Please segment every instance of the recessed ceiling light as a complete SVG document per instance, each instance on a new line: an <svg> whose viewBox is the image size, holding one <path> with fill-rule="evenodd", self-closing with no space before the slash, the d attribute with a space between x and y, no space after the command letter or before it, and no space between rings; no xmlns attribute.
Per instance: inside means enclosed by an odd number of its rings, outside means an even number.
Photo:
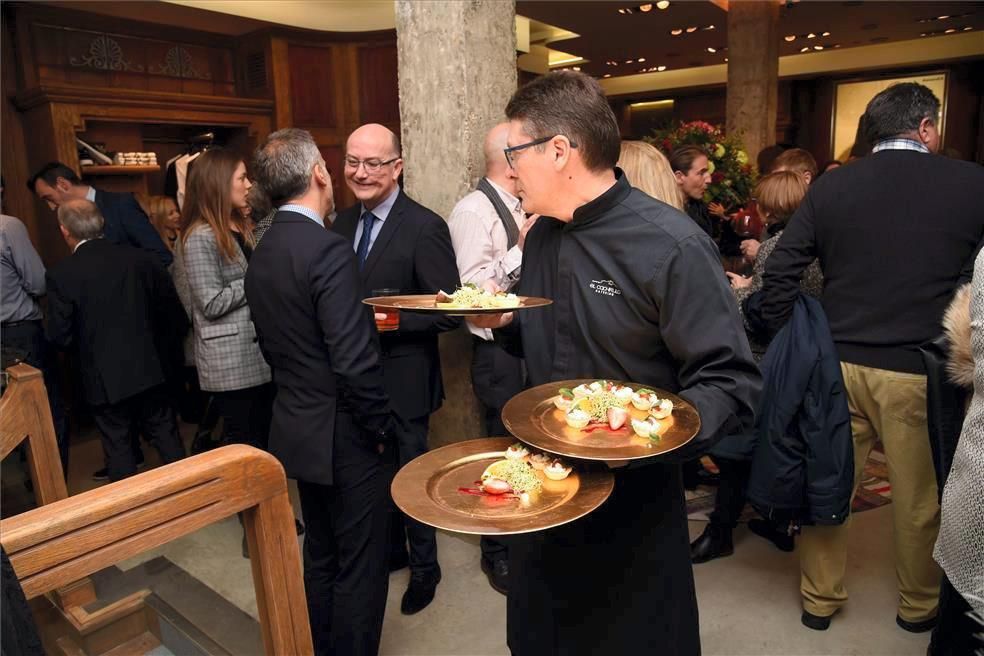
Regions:
<svg viewBox="0 0 984 656"><path fill-rule="evenodd" d="M826 37L832 36L830 35L832 34L828 31L824 31L821 36Z"/></svg>
<svg viewBox="0 0 984 656"><path fill-rule="evenodd" d="M710 53L716 53L716 49L713 47L709 47L705 50Z"/></svg>
<svg viewBox="0 0 984 656"><path fill-rule="evenodd" d="M678 28L676 29L671 30L671 35L676 36L683 34L683 30L679 28Z"/></svg>
<svg viewBox="0 0 984 656"><path fill-rule="evenodd" d="M604 75L603 74L603 78L610 78L611 76L611 74L609 73Z"/></svg>
<svg viewBox="0 0 984 656"><path fill-rule="evenodd" d="M660 10L664 10L668 8L670 5L670 1L668 0L660 0L660 1L656 3L656 5Z"/></svg>
<svg viewBox="0 0 984 656"><path fill-rule="evenodd" d="M572 68L574 69L572 70L577 71L581 71L581 68L577 66L576 66Z"/></svg>
<svg viewBox="0 0 984 656"><path fill-rule="evenodd" d="M639 63L642 63L646 61L646 59L642 57L641 57L637 59L638 64Z"/></svg>
<svg viewBox="0 0 984 656"><path fill-rule="evenodd" d="M627 11L623 8L619 8L618 11L618 13L623 14L627 13L625 12Z"/></svg>
<svg viewBox="0 0 984 656"><path fill-rule="evenodd" d="M715 29L715 25L711 24L713 25L709 25L703 28L705 30L713 30Z"/></svg>
<svg viewBox="0 0 984 656"><path fill-rule="evenodd" d="M963 28L963 31L969 31L973 30L973 27L971 26L967 26Z"/></svg>
<svg viewBox="0 0 984 656"><path fill-rule="evenodd" d="M624 63L626 64L630 64L633 63L634 60L630 59L626 59Z"/></svg>
<svg viewBox="0 0 984 656"><path fill-rule="evenodd" d="M653 7L652 3L648 3L639 6L640 11L645 13L651 11Z"/></svg>
<svg viewBox="0 0 984 656"><path fill-rule="evenodd" d="M698 28L696 27L689 27L685 29L687 33L692 33L696 31L697 31Z"/></svg>
<svg viewBox="0 0 984 656"><path fill-rule="evenodd" d="M920 37L926 37L927 35L927 33L922 33L921 32Z"/></svg>
<svg viewBox="0 0 984 656"><path fill-rule="evenodd" d="M824 46L820 45L816 45L812 47L814 48L812 49L819 51L824 49Z"/></svg>
<svg viewBox="0 0 984 656"><path fill-rule="evenodd" d="M666 70L668 68L664 65L661 65L657 67L657 71L661 72Z"/></svg>
<svg viewBox="0 0 984 656"><path fill-rule="evenodd" d="M811 32L811 33L808 34L806 38L808 39L812 39L816 38L816 34L815 34Z"/></svg>
<svg viewBox="0 0 984 656"><path fill-rule="evenodd" d="M725 64L726 63L729 61L727 57L725 57L724 60Z"/></svg>
<svg viewBox="0 0 984 656"><path fill-rule="evenodd" d="M808 47L804 47L800 49L800 52L803 53L810 51L810 48Z"/></svg>
<svg viewBox="0 0 984 656"><path fill-rule="evenodd" d="M784 37L785 42L793 42L797 37L794 35L789 35Z"/></svg>
<svg viewBox="0 0 984 656"><path fill-rule="evenodd" d="M946 34L950 34L956 32L956 29L952 28L948 28L944 33Z"/></svg>
<svg viewBox="0 0 984 656"><path fill-rule="evenodd" d="M943 21L951 17L948 15L944 15L937 17L936 21L937 20Z"/></svg>

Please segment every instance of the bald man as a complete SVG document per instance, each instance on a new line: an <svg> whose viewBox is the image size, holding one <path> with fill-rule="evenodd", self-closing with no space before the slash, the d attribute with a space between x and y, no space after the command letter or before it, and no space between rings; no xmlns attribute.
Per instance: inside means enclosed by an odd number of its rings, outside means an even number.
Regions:
<svg viewBox="0 0 984 656"><path fill-rule="evenodd" d="M382 125L368 124L356 129L347 140L344 169L345 181L359 202L339 214L332 229L351 241L361 273L364 297L376 296L381 289L397 290L401 294L432 294L442 289L451 293L460 283L448 227L443 218L409 198L397 185L403 167L398 136ZM412 428L400 437L399 458L401 465L426 452L430 414L441 406L444 396L437 334L459 327L459 319L401 312L398 329L380 333L384 383L394 409ZM419 612L431 602L441 577L434 529L404 517L393 507L390 569L400 569L409 563L411 574L409 586L402 599L401 610L405 615Z"/></svg>
<svg viewBox="0 0 984 656"><path fill-rule="evenodd" d="M516 197L515 179L508 175L508 167L503 150L507 147L508 123L501 123L490 130L484 142L485 176L479 180L476 189L461 199L453 209L448 222L462 283L473 283L480 286L492 280L500 289L509 290L519 279L525 235L537 217L526 218L520 199ZM488 436L509 435L501 420L501 409L510 398L523 388L522 362L493 342L491 330L469 326L473 343L471 378L475 393L483 409L484 434ZM507 592L508 568L507 547L497 539L483 537L481 541L481 566L493 588L503 594Z"/></svg>

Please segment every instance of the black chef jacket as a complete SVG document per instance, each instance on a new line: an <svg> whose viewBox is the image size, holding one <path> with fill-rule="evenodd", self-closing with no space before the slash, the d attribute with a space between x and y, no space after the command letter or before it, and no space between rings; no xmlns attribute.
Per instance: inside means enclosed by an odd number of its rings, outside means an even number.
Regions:
<svg viewBox="0 0 984 656"><path fill-rule="evenodd" d="M622 379L675 392L697 406L703 427L695 440L672 459L677 462L707 451L716 437L750 428L761 381L714 244L688 216L632 188L616 168L617 181L606 193L576 210L570 224L543 217L527 235L518 294L553 298L552 306L516 313L513 324L495 334L508 350L525 357L531 385L576 378ZM680 467L655 457L615 470L616 488L607 503L584 519L561 527L520 537L510 551L508 642L514 656L533 654L698 654L700 649L696 606Z"/></svg>

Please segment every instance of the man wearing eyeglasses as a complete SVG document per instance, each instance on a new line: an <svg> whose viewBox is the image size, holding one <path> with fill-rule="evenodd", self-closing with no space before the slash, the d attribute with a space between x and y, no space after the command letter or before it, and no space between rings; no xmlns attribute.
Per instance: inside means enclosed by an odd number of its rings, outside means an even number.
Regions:
<svg viewBox="0 0 984 656"><path fill-rule="evenodd" d="M507 638L512 654L652 654L694 656L700 653L699 630L680 463L706 451L716 437L746 428L752 423L754 400L762 383L712 241L687 215L632 188L616 164L621 147L617 122L597 81L573 71L544 74L517 91L505 109L510 125L506 153L525 211L542 214L527 236L517 293L552 298L550 307L468 320L476 326L497 329L495 339L525 360L531 385L583 378L624 380L677 393L698 408L702 426L693 441L673 453L637 461L610 463L616 488L602 507L577 521L550 530L521 536L510 544Z"/></svg>
<svg viewBox="0 0 984 656"><path fill-rule="evenodd" d="M346 144L344 179L359 203L339 213L333 229L352 242L362 277L364 297L374 296L373 290L396 290L400 294L431 294L443 289L450 293L459 286L459 277L448 226L441 217L408 197L397 185L403 166L398 136L382 125L367 124L352 132ZM444 397L437 334L460 326L459 319L401 312L397 330L380 333L385 385L395 411L411 426L411 432L400 437L399 458L401 465L426 452L430 414L440 407ZM442 574L437 559L436 530L403 516L393 507L390 567L392 571L410 565L411 579L400 608L405 615L419 612L431 602Z"/></svg>

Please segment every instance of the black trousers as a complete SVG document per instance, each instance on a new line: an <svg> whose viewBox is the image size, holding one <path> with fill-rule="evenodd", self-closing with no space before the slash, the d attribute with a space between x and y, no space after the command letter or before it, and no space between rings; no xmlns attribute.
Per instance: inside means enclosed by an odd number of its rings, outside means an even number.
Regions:
<svg viewBox="0 0 984 656"><path fill-rule="evenodd" d="M132 435L138 431L157 449L165 463L174 462L184 457L185 453L177 428L174 412L165 385L160 385L113 404L94 406L92 412L94 420L100 431L110 481L116 481L136 473L136 461L132 444Z"/></svg>
<svg viewBox="0 0 984 656"><path fill-rule="evenodd" d="M245 444L266 451L268 446L269 434L272 417L272 405L276 390L271 382L262 385L231 391L213 392L213 397L223 422L223 441L228 444Z"/></svg>
<svg viewBox="0 0 984 656"><path fill-rule="evenodd" d="M388 587L388 552L389 488L395 469L393 462L395 454L380 454L364 441L350 416L339 412L336 419L333 453L333 484L329 486L297 480L306 528L304 543L304 578L315 652L320 656L374 656L378 652Z"/></svg>
<svg viewBox="0 0 984 656"><path fill-rule="evenodd" d="M420 578L434 577L439 570L437 552L436 531L434 527L428 526L406 516L390 501L391 518L390 523L390 557L400 559L408 543L411 575ZM406 421L409 428L408 434L399 436L398 453L398 461L400 468L417 457L427 452L427 439L429 424L429 415Z"/></svg>
<svg viewBox="0 0 984 656"><path fill-rule="evenodd" d="M67 416L62 402L57 374L53 366L54 353L48 348L41 320L20 322L2 325L2 338L3 348L16 351L25 363L38 369L42 372L47 394L64 475L67 477L69 448L68 441L69 433Z"/></svg>
<svg viewBox="0 0 984 656"><path fill-rule="evenodd" d="M984 634L984 625L979 624L967 615L972 609L960 593L953 586L944 574L941 584L940 599L937 624L933 631L927 656L973 656L976 649L984 650L984 639L976 639L975 634Z"/></svg>
<svg viewBox="0 0 984 656"><path fill-rule="evenodd" d="M716 493L714 509L710 517L710 521L715 524L732 529L736 527L746 503L748 486L751 469L751 461L739 460L714 456L714 461L717 465L720 472L719 483Z"/></svg>
<svg viewBox="0 0 984 656"><path fill-rule="evenodd" d="M473 336L473 349L471 373L472 385L483 411L483 423L484 435L492 437L509 435L501 419L501 411L506 402L521 391L523 387L522 361L508 353L495 343ZM491 561L508 558L507 545L499 538L482 536L480 543L483 560Z"/></svg>

